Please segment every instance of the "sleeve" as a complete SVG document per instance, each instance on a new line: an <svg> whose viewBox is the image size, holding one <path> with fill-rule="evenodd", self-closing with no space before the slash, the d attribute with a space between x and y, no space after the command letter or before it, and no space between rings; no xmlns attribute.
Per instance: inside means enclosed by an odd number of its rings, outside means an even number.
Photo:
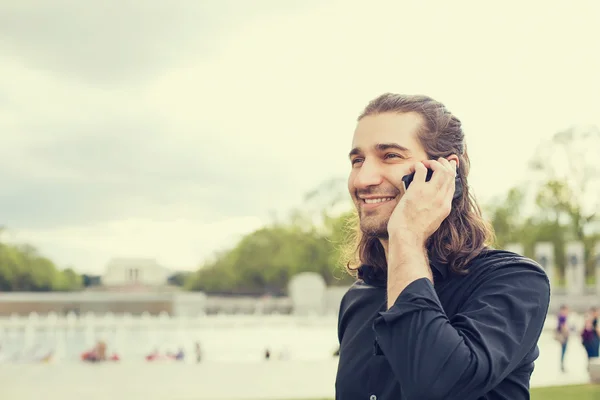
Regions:
<svg viewBox="0 0 600 400"><path fill-rule="evenodd" d="M399 296L394 304L388 311L380 312L373 325L377 342L388 361L407 399L427 400L431 399L460 400L478 399L492 389L505 378L537 343L547 314L550 296L550 288L547 276L542 270L529 265L511 264L494 270L477 286L456 315L449 320L430 281L424 278L412 282Z"/></svg>

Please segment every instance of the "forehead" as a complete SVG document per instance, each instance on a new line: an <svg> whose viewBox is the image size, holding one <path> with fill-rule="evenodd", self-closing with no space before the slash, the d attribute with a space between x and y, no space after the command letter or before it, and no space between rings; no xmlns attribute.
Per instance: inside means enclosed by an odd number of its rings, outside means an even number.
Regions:
<svg viewBox="0 0 600 400"><path fill-rule="evenodd" d="M422 125L422 118L420 114L413 112L407 113L384 113L363 117L358 123L355 130L352 144L352 148L359 148L362 150L366 150L378 143L396 143L405 147L411 150L418 150L422 148L418 140L417 135L418 130Z"/></svg>

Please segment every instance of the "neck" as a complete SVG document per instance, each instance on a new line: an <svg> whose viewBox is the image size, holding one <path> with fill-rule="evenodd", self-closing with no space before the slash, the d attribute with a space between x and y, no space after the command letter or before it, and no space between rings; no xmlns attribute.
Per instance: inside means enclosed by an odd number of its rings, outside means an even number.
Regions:
<svg viewBox="0 0 600 400"><path fill-rule="evenodd" d="M386 259L387 260L389 259L388 255L389 241L388 239L379 239L380 242L384 250Z"/></svg>

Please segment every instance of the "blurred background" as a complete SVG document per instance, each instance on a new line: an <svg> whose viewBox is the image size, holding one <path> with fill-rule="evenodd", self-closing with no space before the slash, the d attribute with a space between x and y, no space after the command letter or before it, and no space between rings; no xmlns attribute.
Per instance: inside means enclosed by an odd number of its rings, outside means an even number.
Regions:
<svg viewBox="0 0 600 400"><path fill-rule="evenodd" d="M495 247L509 249L539 260L551 277L553 297L532 382L535 398L584 398L599 393L580 335L600 304L600 102L599 3L593 0L568 2L318 1L267 0L133 1L4 0L0 2L0 334L0 395L7 399L51 398L264 399L333 398L337 356L337 315L340 299L354 280L345 271L341 250L346 242L352 207L345 184L350 167L347 157L357 117L369 100L385 92L428 95L445 104L463 123L472 165L469 183L497 233ZM571 336L561 371L561 345L553 337L560 305L569 305L567 323ZM108 362L92 363L97 350L106 353Z"/></svg>

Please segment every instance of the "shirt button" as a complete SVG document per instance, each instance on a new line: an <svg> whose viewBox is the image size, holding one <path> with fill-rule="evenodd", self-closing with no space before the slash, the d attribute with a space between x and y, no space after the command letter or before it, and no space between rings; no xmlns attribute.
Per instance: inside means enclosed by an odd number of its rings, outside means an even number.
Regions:
<svg viewBox="0 0 600 400"><path fill-rule="evenodd" d="M372 394L369 399L372 400L377 400L377 396L373 394Z"/></svg>

